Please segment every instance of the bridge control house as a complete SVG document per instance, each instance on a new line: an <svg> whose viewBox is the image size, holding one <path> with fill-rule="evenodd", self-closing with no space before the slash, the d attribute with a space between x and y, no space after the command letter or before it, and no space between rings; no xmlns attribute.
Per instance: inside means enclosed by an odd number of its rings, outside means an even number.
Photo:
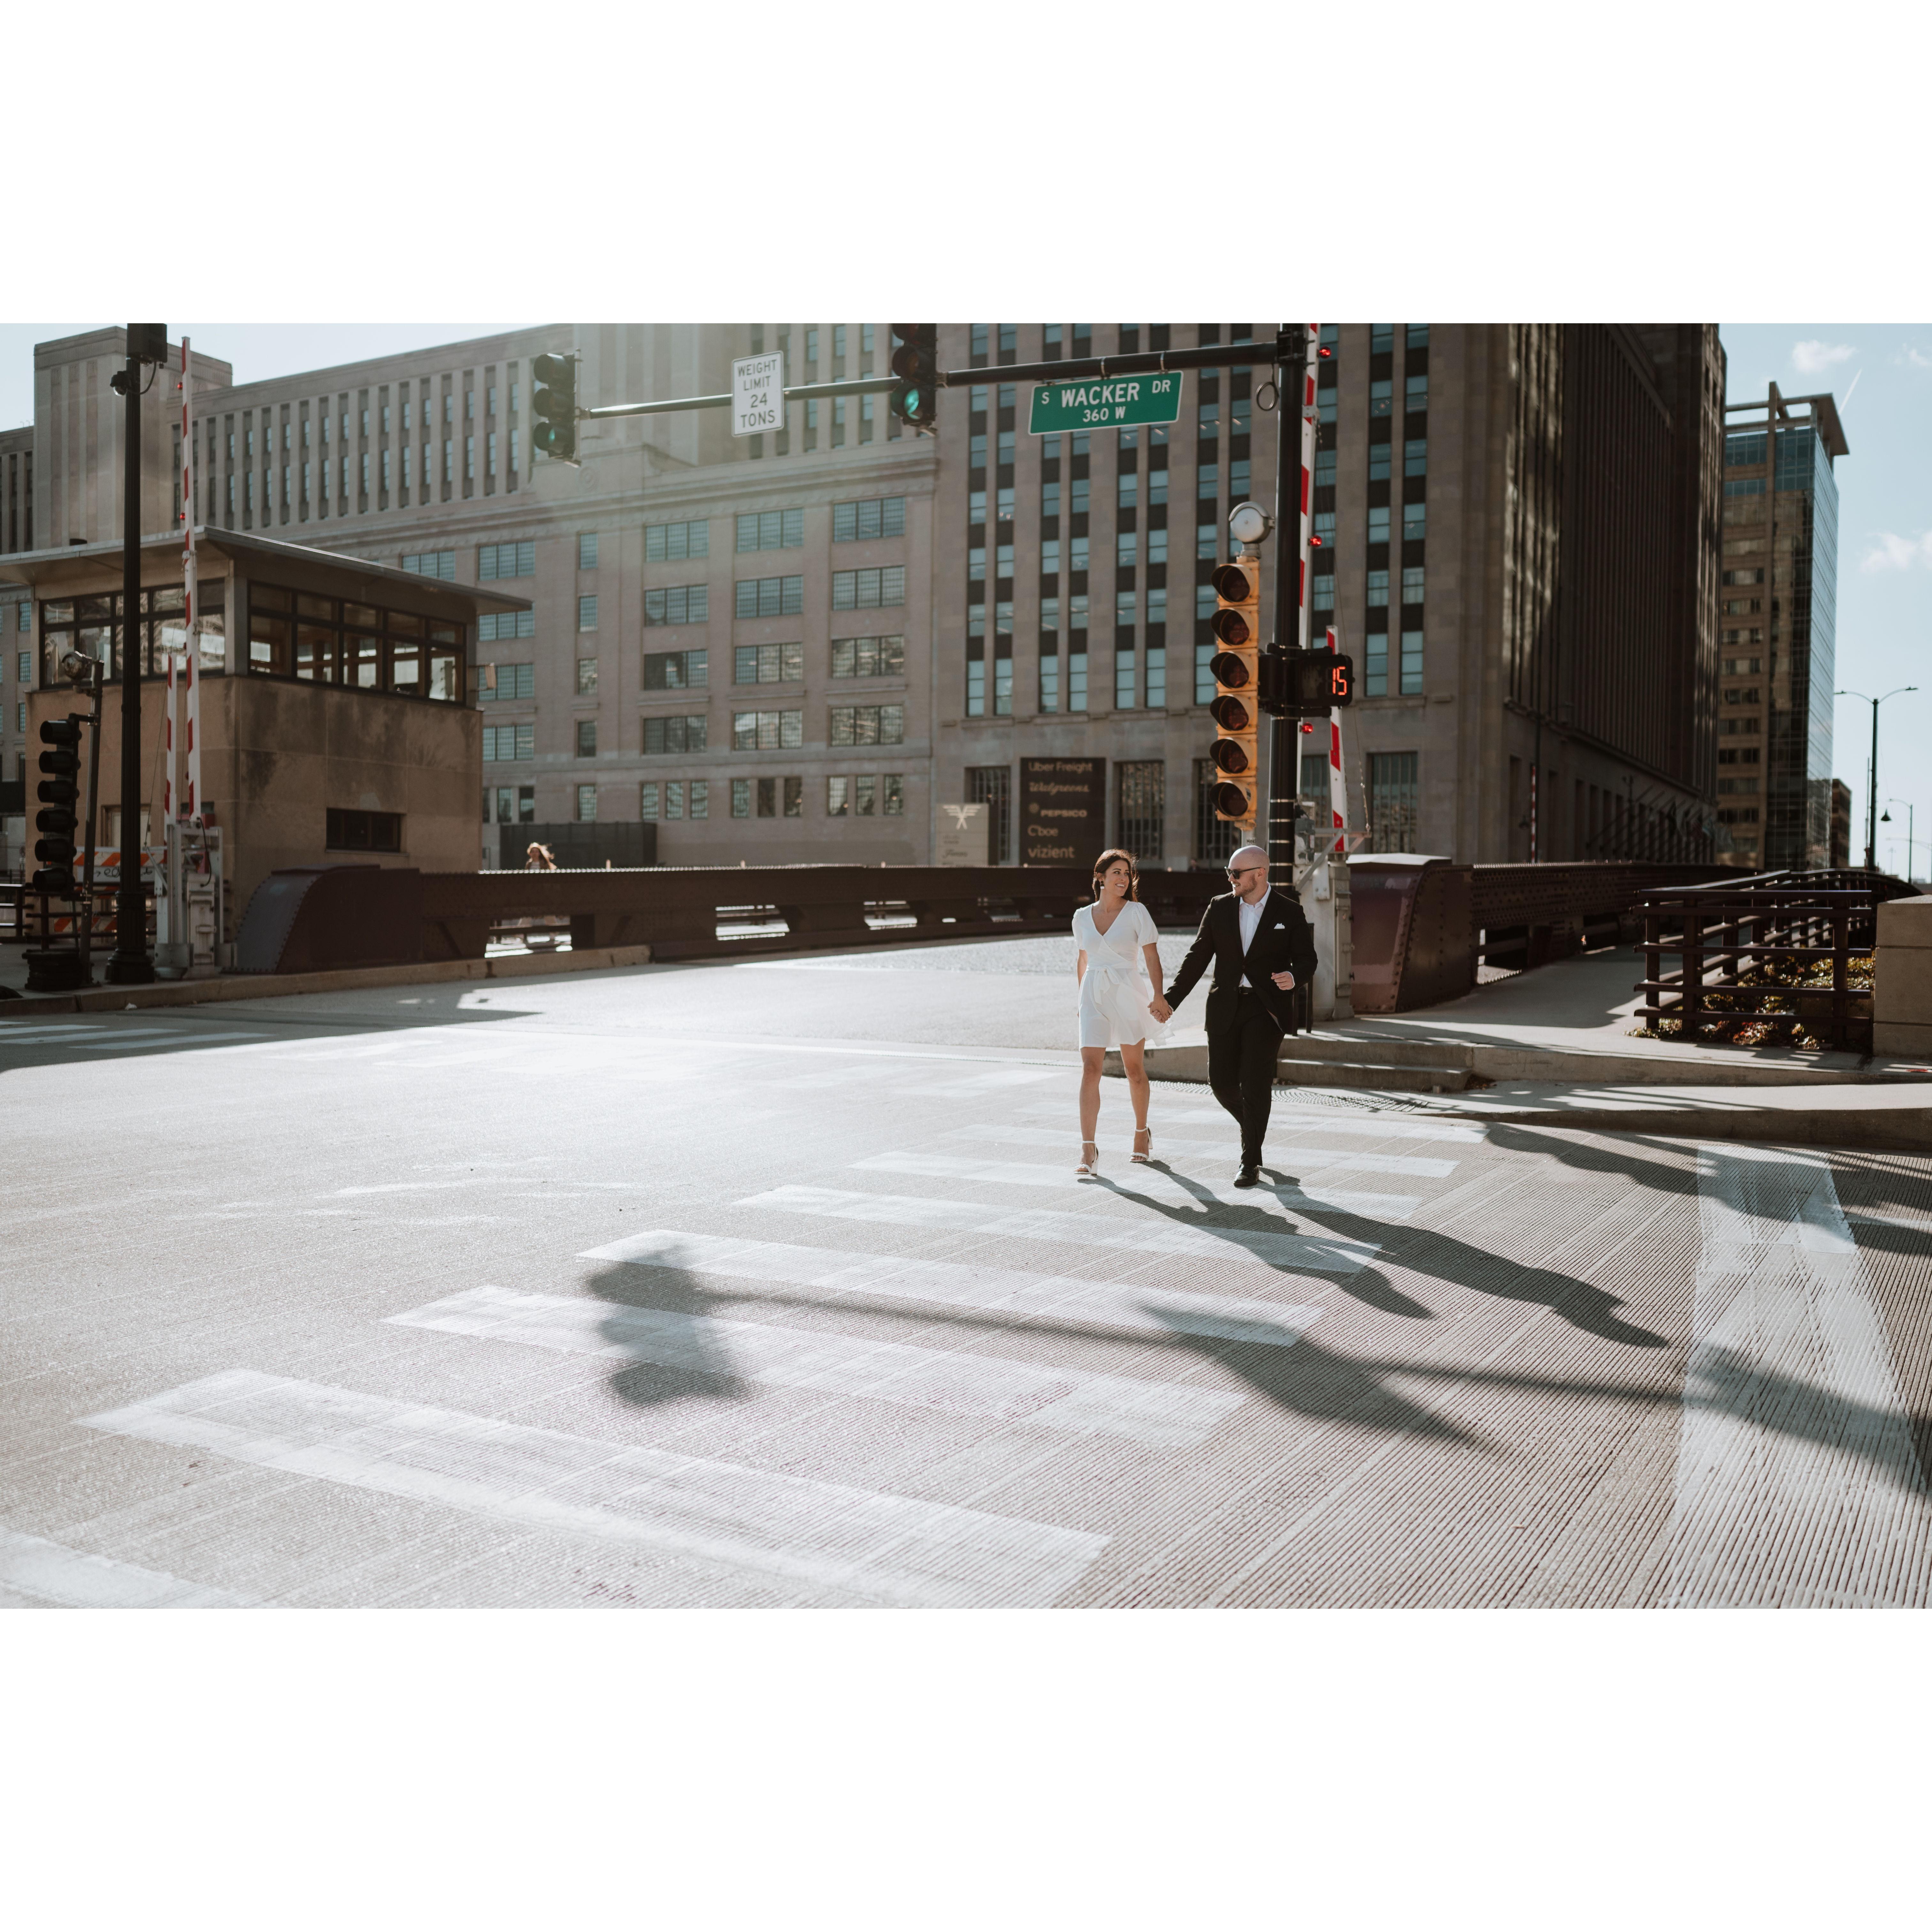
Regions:
<svg viewBox="0 0 1932 1932"><path fill-rule="evenodd" d="M528 610L528 600L247 533L213 530L196 537L201 610L200 803L223 834L230 940L257 884L277 868L361 861L440 871L475 871L482 771L481 724L476 708L475 642L481 615ZM19 554L0 559L0 580L31 589L34 687L26 695L30 754L42 721L84 708L60 664L71 649L107 664L96 836L103 848L118 846L124 821L120 780L122 549L117 542ZM163 815L167 655L186 648L181 540L173 534L144 541L137 639L142 666L140 824L145 841L157 836Z"/></svg>

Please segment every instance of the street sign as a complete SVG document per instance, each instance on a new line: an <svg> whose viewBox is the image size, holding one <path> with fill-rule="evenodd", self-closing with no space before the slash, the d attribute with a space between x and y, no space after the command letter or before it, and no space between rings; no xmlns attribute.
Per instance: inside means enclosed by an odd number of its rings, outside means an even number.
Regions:
<svg viewBox="0 0 1932 1932"><path fill-rule="evenodd" d="M1036 384L1033 391L1029 428L1035 434L1118 425L1174 422L1178 418L1183 378L1180 373L1152 373L1119 377L1063 381Z"/></svg>
<svg viewBox="0 0 1932 1932"><path fill-rule="evenodd" d="M1106 760L1035 758L1021 760L1021 862L1024 865L1078 866L1089 863L1106 846Z"/></svg>
<svg viewBox="0 0 1932 1932"><path fill-rule="evenodd" d="M732 364L731 394L734 436L746 436L782 430L784 427L784 360L782 351L734 360Z"/></svg>

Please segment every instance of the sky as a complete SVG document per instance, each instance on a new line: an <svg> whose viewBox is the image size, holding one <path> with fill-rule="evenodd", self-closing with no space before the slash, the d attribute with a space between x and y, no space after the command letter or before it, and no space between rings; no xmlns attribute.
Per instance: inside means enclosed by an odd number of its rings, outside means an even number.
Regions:
<svg viewBox="0 0 1932 1932"><path fill-rule="evenodd" d="M1894 822L1879 826L1880 863L1904 872L1908 814L1901 800L1916 807L1915 875L1932 877L1932 761L1919 749L1932 740L1932 465L1924 457L1932 418L1932 326L1726 323L1720 326L1728 358L1727 394L1732 402L1762 398L1774 380L1787 395L1829 392L1837 398L1851 452L1835 466L1840 493L1837 686L1875 696L1916 682L1922 691L1892 699L1881 712L1879 795ZM198 349L230 362L238 381L249 381L487 334L519 325L507 323L189 323L170 325L171 338L185 332ZM31 419L32 344L98 324L0 322L0 428ZM1847 696L1837 700L1834 740L1835 771L1853 792L1853 862L1862 861L1870 719L1870 706Z"/></svg>

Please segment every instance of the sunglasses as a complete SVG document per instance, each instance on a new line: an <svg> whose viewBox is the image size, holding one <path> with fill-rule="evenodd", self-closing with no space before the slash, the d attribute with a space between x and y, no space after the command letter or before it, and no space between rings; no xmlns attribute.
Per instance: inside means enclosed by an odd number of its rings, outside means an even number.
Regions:
<svg viewBox="0 0 1932 1932"><path fill-rule="evenodd" d="M1251 866L1243 868L1230 868L1227 874L1231 880L1240 879L1255 872L1264 871L1266 868L1262 866Z"/></svg>

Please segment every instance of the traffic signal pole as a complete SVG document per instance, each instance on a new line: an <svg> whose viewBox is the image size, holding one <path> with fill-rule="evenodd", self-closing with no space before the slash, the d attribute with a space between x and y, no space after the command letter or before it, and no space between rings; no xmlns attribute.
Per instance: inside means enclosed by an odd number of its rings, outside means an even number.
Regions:
<svg viewBox="0 0 1932 1932"><path fill-rule="evenodd" d="M1275 373L1276 431L1275 538L1275 591L1273 632L1268 649L1275 656L1306 645L1305 600L1310 504L1307 472L1312 466L1312 454L1302 449L1302 400L1305 378L1312 385L1313 370L1308 367L1305 327L1290 324L1277 334ZM1270 869L1279 879L1292 878L1295 801L1298 791L1298 716L1276 716L1270 721L1267 839ZM1297 471L1291 469L1287 430L1292 410L1297 427Z"/></svg>
<svg viewBox="0 0 1932 1932"><path fill-rule="evenodd" d="M142 885L140 681L144 631L141 608L140 555L142 472L140 413L142 363L137 352L137 328L130 326L124 375L124 559L122 622L121 873L118 892L116 948L106 970L106 979L112 984L148 983L155 978L153 962L147 951L146 908Z"/></svg>

